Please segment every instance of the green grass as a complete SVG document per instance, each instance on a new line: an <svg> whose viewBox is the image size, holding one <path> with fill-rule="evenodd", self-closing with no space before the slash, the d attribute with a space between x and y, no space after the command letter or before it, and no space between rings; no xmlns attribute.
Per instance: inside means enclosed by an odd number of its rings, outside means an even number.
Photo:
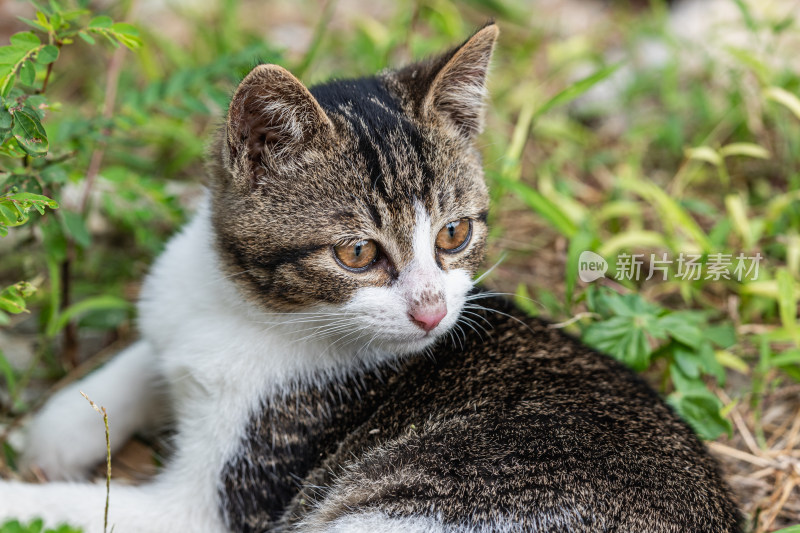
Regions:
<svg viewBox="0 0 800 533"><path fill-rule="evenodd" d="M738 402L753 407L757 426L763 394L800 378L800 328L797 317L800 283L800 76L797 63L774 53L779 39L800 38L794 19L769 19L741 1L738 28L748 32L758 47L721 47L691 72L684 67L680 47L665 28L667 11L659 1L635 15L619 7L591 33L561 39L548 19L535 16L522 0L473 0L460 4L444 0L399 1L381 17L339 11L331 1L323 11L297 7L310 34L305 52L285 50L263 38L263 28L234 0L224 0L210 13L181 15L180 30L152 31L111 21L128 19L127 2L102 13L86 13L77 5L41 5L33 28L0 52L1 109L20 107L14 123L0 111L0 229L15 245L3 255L0 277L0 327L25 325L38 331L38 354L28 370L14 370L0 352L0 376L12 399L0 407L0 421L11 421L31 408L21 393L31 380L52 379L72 368L83 332L126 332L134 318L130 300L149 264L188 213L187 200L201 181L205 142L218 123L234 84L258 61L281 62L309 84L333 76L363 75L433 53L459 42L489 17L498 19L502 32L491 74L488 125L480 141L493 197L493 264L506 252L508 266L488 282L518 296L518 303L532 313L548 315L579 336L653 378L669 401L705 439L731 432L730 409ZM758 280L679 279L674 263L666 281L616 280L619 254L696 255L706 270L717 254L736 254L761 254ZM661 69L634 69L615 106L594 112L575 104L596 84L631 64L643 38L664 43L672 53ZM596 251L610 262L607 280L586 285L577 278L580 252ZM548 267L534 243L548 248L564 268L556 284L530 275ZM531 244L510 239L518 225L527 229ZM611 62L602 52L611 43L621 52ZM744 384L732 389L726 382L733 373ZM113 106L103 103L116 85ZM101 234L91 229L99 219L105 228ZM115 52L120 43L134 51ZM733 403L719 399L722 388ZM99 153L102 164L90 170Z"/></svg>

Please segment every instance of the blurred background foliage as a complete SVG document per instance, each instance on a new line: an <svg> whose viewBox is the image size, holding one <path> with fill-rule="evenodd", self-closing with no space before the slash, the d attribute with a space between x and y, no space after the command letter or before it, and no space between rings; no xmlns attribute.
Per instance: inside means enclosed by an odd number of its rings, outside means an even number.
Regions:
<svg viewBox="0 0 800 533"><path fill-rule="evenodd" d="M204 148L209 137L219 125L236 82L258 62L282 63L308 84L334 77L365 75L446 49L492 17L502 29L490 80L491 103L486 130L480 141L493 198L491 247L485 284L512 297L531 314L542 315L643 373L702 437L711 439L748 511L754 530L767 531L800 521L800 327L797 320L800 280L800 66L796 51L800 41L796 7L788 0L641 1L407 0L366 5L350 0L324 2L184 1L167 7L159 2L64 0L37 3L3 0L0 57L0 396L0 427L15 428L55 384L98 362L92 354L131 340L139 282L169 236L186 220L202 194ZM644 253L646 273L650 254L698 254L705 265L715 253L762 255L758 279L680 280L673 269L668 280L614 280L614 258L621 253ZM607 277L589 285L578 279L578 257L589 249L611 262ZM1 433L6 464L14 466L14 449Z"/></svg>

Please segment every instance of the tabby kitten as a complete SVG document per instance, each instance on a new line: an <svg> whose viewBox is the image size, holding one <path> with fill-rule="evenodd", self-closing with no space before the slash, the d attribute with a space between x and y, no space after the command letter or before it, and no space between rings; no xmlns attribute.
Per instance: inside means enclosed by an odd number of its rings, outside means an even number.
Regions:
<svg viewBox="0 0 800 533"><path fill-rule="evenodd" d="M691 430L633 372L497 298L473 289L473 279L484 253L488 199L475 139L482 126L485 79L498 29L490 23L461 46L431 60L365 79L336 81L309 89L280 66L259 65L240 83L210 158L211 183L206 202L192 222L171 242L147 278L140 304L142 339L97 372L52 398L31 426L24 459L54 479L76 479L105 455L104 440L95 414L84 406L79 388L108 408L115 445L161 414L160 392L167 390L176 425L175 454L154 482L136 487L120 485L111 488L110 522L117 532L479 532L502 531L739 532L739 514L713 462ZM0 518L43 516L48 524L68 521L94 533L103 530L104 486L60 481L39 485L0 483Z"/></svg>

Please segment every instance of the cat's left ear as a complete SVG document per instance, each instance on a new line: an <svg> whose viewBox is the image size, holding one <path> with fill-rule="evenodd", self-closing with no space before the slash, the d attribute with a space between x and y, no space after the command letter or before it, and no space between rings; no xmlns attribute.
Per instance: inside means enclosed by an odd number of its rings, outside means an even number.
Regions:
<svg viewBox="0 0 800 533"><path fill-rule="evenodd" d="M265 64L256 67L246 76L235 91L230 105L226 126L226 162L242 188L253 190L263 182L266 165L277 163L289 165L295 162L320 139L330 137L334 128L329 118L307 88L287 70L277 65Z"/></svg>
<svg viewBox="0 0 800 533"><path fill-rule="evenodd" d="M464 137L471 141L483 129L487 74L495 43L499 34L499 30L495 23L489 23L477 32L462 45L433 60L408 66L397 73L398 80L406 89L423 120L431 120L433 113L443 118Z"/></svg>

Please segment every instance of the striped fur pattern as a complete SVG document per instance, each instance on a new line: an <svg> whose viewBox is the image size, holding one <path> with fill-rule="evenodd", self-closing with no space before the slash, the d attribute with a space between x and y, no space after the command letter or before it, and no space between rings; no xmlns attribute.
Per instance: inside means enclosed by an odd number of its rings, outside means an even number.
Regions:
<svg viewBox="0 0 800 533"><path fill-rule="evenodd" d="M106 453L97 418L77 394L81 389L110 411L115 446L169 410L175 421L174 453L154 483L112 487L109 525L121 533L224 532L399 532L468 533L534 531L738 532L739 515L716 466L689 428L631 371L538 320L529 319L506 302L474 290L473 279L484 254L488 197L475 138L482 128L485 81L498 28L489 23L461 46L438 57L370 78L335 81L308 89L281 66L257 66L235 90L226 124L211 150L209 196L192 222L171 241L145 281L139 307L142 339L100 370L54 396L29 427L24 464L38 465L51 480L79 478ZM0 519L42 517L49 527L67 521L90 533L103 531L104 485L56 482L40 485L0 482ZM366 269L349 269L336 258L336 248L372 239L378 252ZM469 225L463 245L447 250L437 245L437 235L455 221Z"/></svg>
<svg viewBox="0 0 800 533"><path fill-rule="evenodd" d="M332 525L382 519L381 515L410 521L425 519L427 526L409 531L537 531L738 532L739 514L713 462L691 430L632 371L539 320L531 320L502 300L478 293L472 296L487 310L479 310L479 321L488 331L473 330L436 348L435 358L415 358L363 374L323 390L312 387L300 389L254 414L244 453L226 469L227 512L235 531L345 531Z"/></svg>

